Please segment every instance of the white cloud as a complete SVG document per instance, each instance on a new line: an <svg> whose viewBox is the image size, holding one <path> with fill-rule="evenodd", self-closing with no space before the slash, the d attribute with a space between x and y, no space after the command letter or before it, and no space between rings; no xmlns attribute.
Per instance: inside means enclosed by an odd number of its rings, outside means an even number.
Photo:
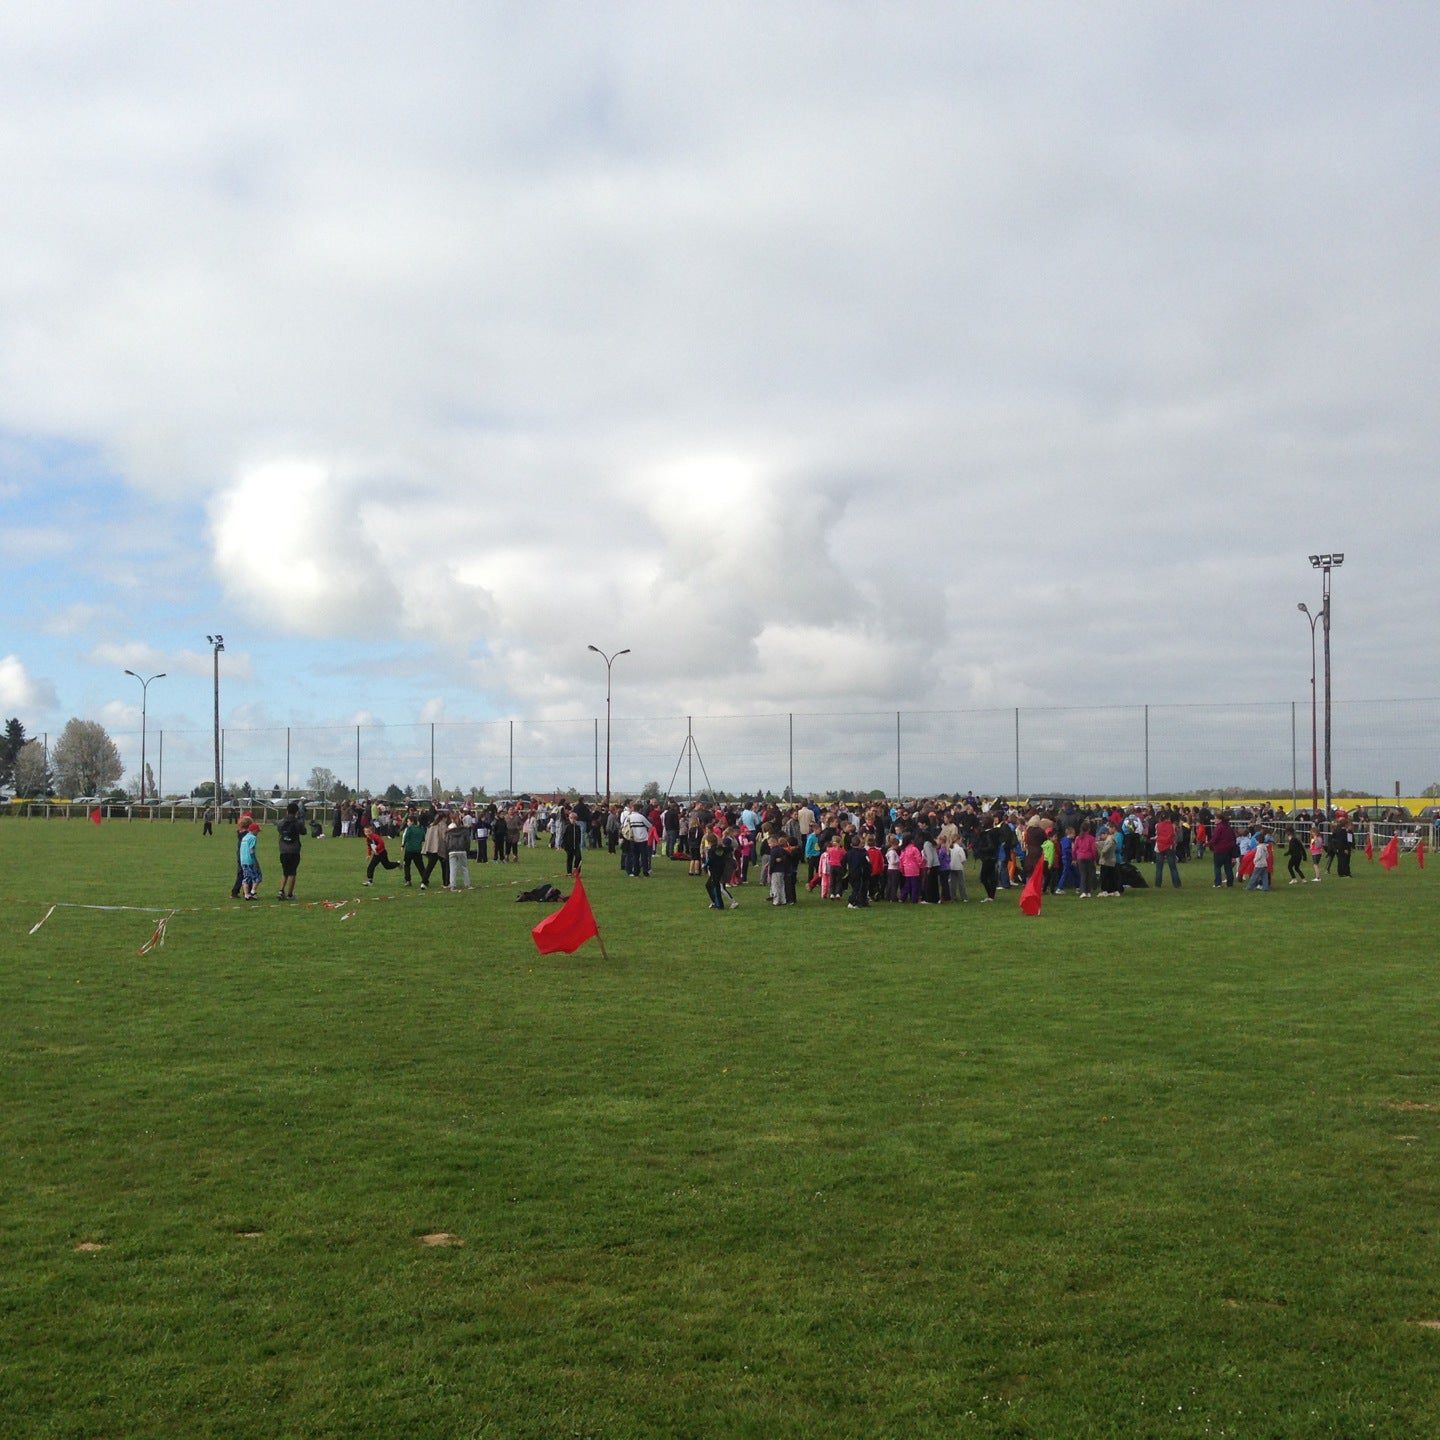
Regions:
<svg viewBox="0 0 1440 1440"><path fill-rule="evenodd" d="M73 635L95 628L110 614L104 607L86 602L76 602L61 607L53 612L42 622L41 627L46 633L63 636Z"/></svg>
<svg viewBox="0 0 1440 1440"><path fill-rule="evenodd" d="M10 713L27 712L22 717L54 710L59 704L53 684L49 680L32 678L22 660L12 653L0 658L0 706Z"/></svg>
<svg viewBox="0 0 1440 1440"><path fill-rule="evenodd" d="M120 700L111 700L101 706L99 716L102 724L111 731L123 733L134 732L138 735L141 728L141 706Z"/></svg>
<svg viewBox="0 0 1440 1440"><path fill-rule="evenodd" d="M290 461L270 463L247 471L234 486L220 493L212 507L213 546L216 570L231 599L279 630L314 635L353 633L385 634L394 626L399 599L383 567L381 552L367 526L356 495L346 484L317 464Z"/></svg>
<svg viewBox="0 0 1440 1440"><path fill-rule="evenodd" d="M147 676L153 674L208 678L213 675L213 657L211 651L179 650L167 652L141 641L99 642L87 652L86 658L97 665L135 671ZM231 680L252 680L255 673L249 653L226 650L222 664L224 678Z"/></svg>
<svg viewBox="0 0 1440 1440"><path fill-rule="evenodd" d="M1349 549L1353 624L1367 627L1366 685L1398 692L1440 636L1433 609L1387 614L1382 597L1406 538L1434 532L1440 436L1427 383L1440 332L1431 171L1414 143L1440 59L1440 31L1424 9L1369 9L1299 30L1283 7L908 6L905 14L807 3L517 12L443 6L253 9L139 3L108 11L16 6L0 23L8 86L0 153L12 197L0 234L0 426L86 438L161 505L207 507L212 565L226 596L262 634L376 638L440 650L443 664L522 714L593 710L598 675L585 644L623 645L626 704L654 710L758 704L990 703L1122 693L1140 699L1303 686L1303 638L1236 615L1294 613L1312 543ZM202 677L210 656L129 643L92 650ZM71 538L38 525L0 543L15 555Z"/></svg>

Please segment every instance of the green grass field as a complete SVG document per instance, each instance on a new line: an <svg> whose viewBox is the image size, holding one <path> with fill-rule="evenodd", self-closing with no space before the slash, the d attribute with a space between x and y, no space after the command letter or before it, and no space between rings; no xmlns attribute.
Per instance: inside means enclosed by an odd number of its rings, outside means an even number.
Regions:
<svg viewBox="0 0 1440 1440"><path fill-rule="evenodd" d="M1211 890L1207 865L1188 866L1185 888L1099 904L1060 898L1028 922L1010 900L987 907L770 910L752 883L737 913L709 913L700 883L661 861L651 882L627 881L602 854L585 876L609 949L540 959L527 934L546 909L514 903L509 881L564 873L552 851L531 852L516 870L475 866L472 896L401 890L393 873L363 893L360 843L327 839L307 846L299 898L395 897L344 912L276 905L273 859L258 906L229 901L233 842L182 826L19 822L0 826L0 1235L0 1434L29 1437L1274 1436L1440 1435L1440 1056L1437 1052L1436 875L1357 864L1357 878L1259 895ZM60 909L33 938L26 931L56 901L181 906L163 948L138 957L154 916Z"/></svg>

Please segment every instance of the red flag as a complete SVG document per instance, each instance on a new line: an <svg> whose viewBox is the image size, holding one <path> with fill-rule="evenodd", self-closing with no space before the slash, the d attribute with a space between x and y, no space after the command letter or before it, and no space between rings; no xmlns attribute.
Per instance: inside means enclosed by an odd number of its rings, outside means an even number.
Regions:
<svg viewBox="0 0 1440 1440"><path fill-rule="evenodd" d="M1367 833L1366 842L1364 848L1364 853L1368 861L1373 862L1374 858L1373 838L1373 834Z"/></svg>
<svg viewBox="0 0 1440 1440"><path fill-rule="evenodd" d="M1424 870L1425 866L1426 846L1422 838L1417 843L1415 851L1415 856L1419 869Z"/></svg>
<svg viewBox="0 0 1440 1440"><path fill-rule="evenodd" d="M1241 855L1237 878L1243 880L1247 878L1253 873L1255 866L1255 851L1253 848Z"/></svg>
<svg viewBox="0 0 1440 1440"><path fill-rule="evenodd" d="M1019 906L1022 913L1033 918L1041 911L1044 876L1044 859L1037 862L1021 893Z"/></svg>
<svg viewBox="0 0 1440 1440"><path fill-rule="evenodd" d="M1399 863L1399 843L1398 836L1392 836L1381 851L1380 862L1386 870L1395 870Z"/></svg>
<svg viewBox="0 0 1440 1440"><path fill-rule="evenodd" d="M92 823L98 826L102 823L102 814L100 808L96 807L89 812L89 818Z"/></svg>
<svg viewBox="0 0 1440 1440"><path fill-rule="evenodd" d="M574 877L574 890L562 907L539 922L532 930L532 937L540 954L560 953L572 953L590 938L599 939L599 931L578 871Z"/></svg>

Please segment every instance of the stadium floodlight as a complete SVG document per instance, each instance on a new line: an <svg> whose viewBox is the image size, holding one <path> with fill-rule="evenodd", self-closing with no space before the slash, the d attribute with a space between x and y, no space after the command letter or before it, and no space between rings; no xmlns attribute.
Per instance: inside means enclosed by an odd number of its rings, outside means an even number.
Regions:
<svg viewBox="0 0 1440 1440"><path fill-rule="evenodd" d="M1342 551L1320 554L1311 554L1308 558L1313 568L1322 571L1322 603L1318 618L1322 626L1324 639L1325 791L1325 805L1327 820L1331 809L1332 793L1332 675L1330 638L1332 621L1331 596L1331 571L1343 565L1345 556Z"/></svg>
<svg viewBox="0 0 1440 1440"><path fill-rule="evenodd" d="M1312 825L1318 824L1318 752L1317 729L1317 703L1316 626L1321 615L1311 611L1306 602L1300 602L1296 608L1307 617L1310 633L1312 657L1310 684L1312 692L1312 796L1311 819Z"/></svg>
<svg viewBox="0 0 1440 1440"><path fill-rule="evenodd" d="M605 804L608 811L611 797L611 672L614 661L623 655L631 653L628 648L617 651L612 655L608 655L597 646L590 644L586 649L599 655L605 661L607 672L606 718L605 792Z"/></svg>
<svg viewBox="0 0 1440 1440"><path fill-rule="evenodd" d="M140 790L139 803L143 806L146 802L146 744L148 705L148 684L155 680L166 677L166 672L160 672L147 678L142 677L132 670L126 669L125 674L137 679L142 685L142 751L140 773ZM163 753L162 755L162 772L163 770Z"/></svg>

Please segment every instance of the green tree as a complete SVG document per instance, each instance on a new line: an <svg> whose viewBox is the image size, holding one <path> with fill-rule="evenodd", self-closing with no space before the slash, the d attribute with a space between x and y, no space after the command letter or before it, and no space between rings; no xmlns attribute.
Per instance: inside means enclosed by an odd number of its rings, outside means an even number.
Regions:
<svg viewBox="0 0 1440 1440"><path fill-rule="evenodd" d="M16 762L21 751L27 742L24 727L18 718L11 718L6 721L3 735L0 735L0 785L7 784L13 780Z"/></svg>
<svg viewBox="0 0 1440 1440"><path fill-rule="evenodd" d="M59 787L68 795L97 795L115 786L123 776L123 765L118 749L104 727L97 722L71 718L53 749L53 763Z"/></svg>
<svg viewBox="0 0 1440 1440"><path fill-rule="evenodd" d="M383 798L387 805L393 806L402 804L406 798L405 792L400 789L397 784L391 783L384 792Z"/></svg>
<svg viewBox="0 0 1440 1440"><path fill-rule="evenodd" d="M1421 795L1426 798L1435 798L1440 797L1440 783L1432 783L1424 788L1421 792Z"/></svg>
<svg viewBox="0 0 1440 1440"><path fill-rule="evenodd" d="M645 783L642 789L640 798L647 800L656 799L660 798L661 790L659 782L654 779Z"/></svg>

